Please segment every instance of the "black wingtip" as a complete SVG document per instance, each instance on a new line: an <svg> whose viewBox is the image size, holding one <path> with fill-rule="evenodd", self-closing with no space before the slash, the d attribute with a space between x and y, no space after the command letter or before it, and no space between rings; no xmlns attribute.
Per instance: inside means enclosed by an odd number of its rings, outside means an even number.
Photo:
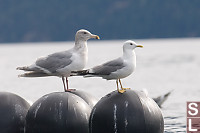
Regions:
<svg viewBox="0 0 200 133"><path fill-rule="evenodd" d="M89 72L89 70L83 70L79 71L73 71L70 73L74 74L75 77L75 75L80 76L87 75Z"/></svg>

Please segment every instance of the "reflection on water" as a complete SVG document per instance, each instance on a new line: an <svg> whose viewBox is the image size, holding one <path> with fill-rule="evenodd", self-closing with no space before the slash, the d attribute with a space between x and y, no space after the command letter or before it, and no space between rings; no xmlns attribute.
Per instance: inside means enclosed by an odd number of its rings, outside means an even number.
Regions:
<svg viewBox="0 0 200 133"><path fill-rule="evenodd" d="M186 131L186 127L185 123L177 122L177 119L181 119L184 118L185 120L185 116L181 116L177 117L164 117L165 124L164 128L165 126L165 133L185 133Z"/></svg>
<svg viewBox="0 0 200 133"><path fill-rule="evenodd" d="M122 80L124 86L139 90L145 88L148 90L150 97L156 97L169 91L174 90L165 103L162 110L165 121L165 132L168 133L185 132L186 118L186 101L200 101L199 95L200 95L199 83L200 75L199 67L200 65L200 44L199 46L200 39L160 39L156 40L135 40L135 42L143 45L144 49L136 49L135 51L137 55L137 67L135 72L130 76ZM56 77L36 78L18 78L17 75L23 73L19 71L16 71L16 67L21 66L28 65L35 61L35 59L41 56L71 48L73 46L73 42L62 42L56 43L36 43L24 44L0 45L0 82L1 80L0 91L7 91L15 93L23 97L24 98L33 102L46 94L63 90L61 79ZM86 68L88 68L118 57L122 54L122 48L123 40L116 41L88 41L89 57L88 64ZM115 81L107 81L100 78L91 78L73 77L69 79L70 87L85 91L95 96L99 99L112 91L116 88Z"/></svg>

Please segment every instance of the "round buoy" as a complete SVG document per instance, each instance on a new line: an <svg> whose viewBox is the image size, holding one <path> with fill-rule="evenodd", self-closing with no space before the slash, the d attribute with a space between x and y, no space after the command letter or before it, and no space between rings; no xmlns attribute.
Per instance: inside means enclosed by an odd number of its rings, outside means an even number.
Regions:
<svg viewBox="0 0 200 133"><path fill-rule="evenodd" d="M25 118L27 113L30 106L27 101L26 101L22 98L19 96L15 94L7 92L0 92L0 132L3 133L24 133L25 122Z"/></svg>
<svg viewBox="0 0 200 133"><path fill-rule="evenodd" d="M72 91L74 92L57 92L45 95L35 102L30 108L27 114L26 121L26 133L88 133L89 131L89 127L88 129L89 123L89 117L92 109L88 103L81 97L72 93L76 93L76 91Z"/></svg>
<svg viewBox="0 0 200 133"><path fill-rule="evenodd" d="M138 91L128 90L122 94L115 91L107 95L100 100L94 107L90 115L89 128L90 133L163 133L164 131L164 122L162 114L160 109L156 103L150 98L145 95L145 94Z"/></svg>
<svg viewBox="0 0 200 133"><path fill-rule="evenodd" d="M76 90L72 91L74 90L70 91L69 92L74 94L82 98L91 108L92 109L98 101L95 97L85 92L78 90Z"/></svg>

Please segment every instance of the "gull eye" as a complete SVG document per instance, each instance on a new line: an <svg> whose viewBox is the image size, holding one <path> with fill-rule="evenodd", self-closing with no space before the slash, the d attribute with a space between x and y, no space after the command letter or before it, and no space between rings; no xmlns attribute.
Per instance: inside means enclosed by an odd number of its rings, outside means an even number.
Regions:
<svg viewBox="0 0 200 133"><path fill-rule="evenodd" d="M87 32L82 32L85 34L87 34Z"/></svg>
<svg viewBox="0 0 200 133"><path fill-rule="evenodd" d="M130 45L133 45L131 42Z"/></svg>

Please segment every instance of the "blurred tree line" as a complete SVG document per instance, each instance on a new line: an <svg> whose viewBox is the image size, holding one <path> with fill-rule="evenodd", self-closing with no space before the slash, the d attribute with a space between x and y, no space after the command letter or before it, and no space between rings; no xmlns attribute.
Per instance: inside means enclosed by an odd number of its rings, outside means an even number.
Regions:
<svg viewBox="0 0 200 133"><path fill-rule="evenodd" d="M166 38L189 37L200 37L200 0L0 0L0 42L17 42L40 41L59 41L74 40L74 36L77 30L82 28L87 29L93 33L99 35L103 39L124 39L147 38Z"/></svg>

